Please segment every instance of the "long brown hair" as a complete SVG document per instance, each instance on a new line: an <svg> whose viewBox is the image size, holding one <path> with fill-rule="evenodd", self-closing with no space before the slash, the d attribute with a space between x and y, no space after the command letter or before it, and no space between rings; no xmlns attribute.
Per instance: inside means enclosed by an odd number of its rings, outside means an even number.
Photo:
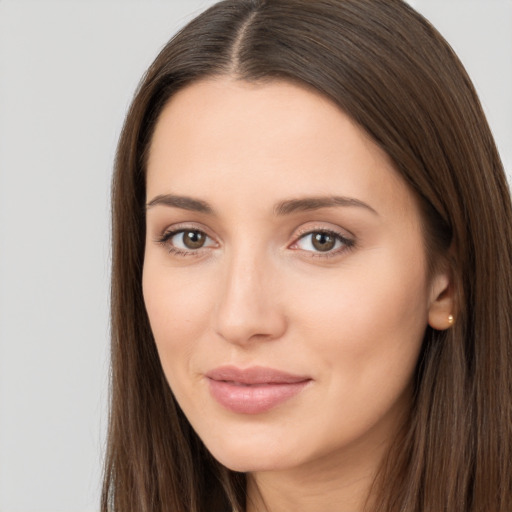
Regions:
<svg viewBox="0 0 512 512"><path fill-rule="evenodd" d="M455 327L442 332L427 328L416 373L414 402L400 438L391 448L372 487L373 512L512 512L512 211L509 191L497 149L471 81L449 45L427 21L401 0L225 0L212 7L188 24L165 46L143 78L127 116L118 147L113 182L112 371L112 397L102 504L102 512L207 512L245 508L245 476L223 467L209 455L176 403L162 371L145 310L141 286L145 233L145 164L154 126L164 105L177 90L206 77L227 75L248 81L286 80L308 85L332 99L384 149L421 203L427 251L432 266L441 259L451 266L458 300Z"/></svg>

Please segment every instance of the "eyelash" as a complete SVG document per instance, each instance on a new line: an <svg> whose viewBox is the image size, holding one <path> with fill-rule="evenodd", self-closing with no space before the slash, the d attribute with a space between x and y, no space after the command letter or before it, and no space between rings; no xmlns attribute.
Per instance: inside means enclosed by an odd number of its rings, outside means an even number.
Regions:
<svg viewBox="0 0 512 512"><path fill-rule="evenodd" d="M335 250L323 252L319 251L308 251L304 250L304 252L309 253L309 257L322 258L327 258L340 255L338 254L352 250L355 246L355 241L336 231L322 228L310 229L299 234L296 240L292 245L296 245L299 241L310 235L317 234L323 234L331 236L342 243L342 247ZM169 242L173 237L181 233L192 232L197 232L211 239L205 232L199 229L191 228L181 228L165 232L156 241L167 249L169 253L177 256L190 257L196 257L201 255L203 247L193 250L184 250L171 245Z"/></svg>
<svg viewBox="0 0 512 512"><path fill-rule="evenodd" d="M156 241L167 249L169 253L179 256L192 256L194 257L199 256L204 248L202 247L196 250L185 250L175 247L168 242L177 234L191 232L196 232L201 234L208 238L211 238L203 231L199 229L191 228L180 228L170 231L164 232L162 236L157 239Z"/></svg>
<svg viewBox="0 0 512 512"><path fill-rule="evenodd" d="M308 253L308 257L319 258L325 258L334 257L351 250L355 247L355 240L348 238L343 234L332 229L318 228L312 228L299 233L295 241L292 245L297 245L299 241L314 234L322 234L332 236L337 241L341 242L342 246L336 249L324 252L320 251L309 251L303 250L303 252Z"/></svg>

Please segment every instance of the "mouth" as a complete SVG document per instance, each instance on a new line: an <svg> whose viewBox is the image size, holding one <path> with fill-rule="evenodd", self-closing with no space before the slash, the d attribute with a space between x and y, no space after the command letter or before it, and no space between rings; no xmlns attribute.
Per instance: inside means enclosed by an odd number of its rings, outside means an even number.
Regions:
<svg viewBox="0 0 512 512"><path fill-rule="evenodd" d="M208 381L211 395L222 407L239 414L260 414L266 412L291 399L301 392L312 380L310 377L292 374L271 368L256 366L245 369L241 369L231 366L225 366L214 369L205 375Z"/></svg>

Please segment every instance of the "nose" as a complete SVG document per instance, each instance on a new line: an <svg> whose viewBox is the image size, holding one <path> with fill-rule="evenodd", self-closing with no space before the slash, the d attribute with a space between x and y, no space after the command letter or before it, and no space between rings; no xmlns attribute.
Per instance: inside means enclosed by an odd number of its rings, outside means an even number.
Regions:
<svg viewBox="0 0 512 512"><path fill-rule="evenodd" d="M222 273L222 283L215 314L215 327L216 333L227 341L234 344L245 345L256 341L275 340L282 336L286 330L287 322L283 309L284 305L281 300L280 280L276 278L276 270L261 257L253 256L244 258L240 257L233 257Z"/></svg>

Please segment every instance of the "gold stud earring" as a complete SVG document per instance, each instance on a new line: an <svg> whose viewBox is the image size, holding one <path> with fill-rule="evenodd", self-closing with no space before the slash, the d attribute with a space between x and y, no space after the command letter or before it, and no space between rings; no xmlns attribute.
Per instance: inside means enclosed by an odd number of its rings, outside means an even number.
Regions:
<svg viewBox="0 0 512 512"><path fill-rule="evenodd" d="M451 313L448 317L448 323L451 325L453 325L454 321L454 317Z"/></svg>

